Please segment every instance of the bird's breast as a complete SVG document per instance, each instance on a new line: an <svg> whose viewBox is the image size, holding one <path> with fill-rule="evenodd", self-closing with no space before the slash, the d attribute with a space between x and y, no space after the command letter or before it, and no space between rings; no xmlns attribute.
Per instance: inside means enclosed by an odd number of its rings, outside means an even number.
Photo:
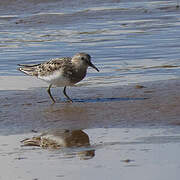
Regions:
<svg viewBox="0 0 180 180"><path fill-rule="evenodd" d="M79 70L73 71L72 75L71 75L68 77L72 80L70 81L75 84L76 83L81 82L79 81L83 80L86 75L86 69L83 69Z"/></svg>

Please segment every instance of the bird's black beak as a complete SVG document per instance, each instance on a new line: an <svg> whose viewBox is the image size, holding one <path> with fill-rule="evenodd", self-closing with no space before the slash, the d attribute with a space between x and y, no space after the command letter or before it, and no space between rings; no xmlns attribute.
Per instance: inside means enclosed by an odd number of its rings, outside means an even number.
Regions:
<svg viewBox="0 0 180 180"><path fill-rule="evenodd" d="M99 70L95 65L90 62L89 65L89 66L93 68L99 72Z"/></svg>

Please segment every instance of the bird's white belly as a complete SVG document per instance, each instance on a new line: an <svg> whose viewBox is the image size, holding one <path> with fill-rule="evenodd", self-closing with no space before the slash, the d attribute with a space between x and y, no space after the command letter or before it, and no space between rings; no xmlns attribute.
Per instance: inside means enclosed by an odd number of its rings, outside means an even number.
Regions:
<svg viewBox="0 0 180 180"><path fill-rule="evenodd" d="M38 76L38 78L45 81L50 84L52 84L59 87L68 86L72 85L72 84L68 78L64 77L62 71L55 71L55 72L49 75L45 76Z"/></svg>

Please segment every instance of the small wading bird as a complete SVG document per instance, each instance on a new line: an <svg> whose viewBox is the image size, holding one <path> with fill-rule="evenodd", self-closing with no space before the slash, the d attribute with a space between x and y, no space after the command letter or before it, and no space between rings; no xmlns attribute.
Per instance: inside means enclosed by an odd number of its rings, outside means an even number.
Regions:
<svg viewBox="0 0 180 180"><path fill-rule="evenodd" d="M20 67L17 69L24 73L31 76L34 76L40 79L45 81L50 84L47 90L48 93L53 102L55 103L55 101L52 95L50 90L53 84L54 85L58 87L64 87L63 93L67 98L69 101L73 102L71 98L66 94L66 87L68 86L72 86L77 83L81 81L86 75L87 71L87 69L89 66L93 68L99 72L98 68L91 62L91 56L85 53L77 53L77 54L72 57L73 58L70 57L56 58L46 62L39 64L27 65L29 64L19 64Z"/></svg>

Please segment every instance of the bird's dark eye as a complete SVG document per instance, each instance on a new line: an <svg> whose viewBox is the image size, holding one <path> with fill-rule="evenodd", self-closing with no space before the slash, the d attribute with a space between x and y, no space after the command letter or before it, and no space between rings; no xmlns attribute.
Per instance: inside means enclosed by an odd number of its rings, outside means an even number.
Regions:
<svg viewBox="0 0 180 180"><path fill-rule="evenodd" d="M83 57L81 57L81 60L85 60L85 58Z"/></svg>

